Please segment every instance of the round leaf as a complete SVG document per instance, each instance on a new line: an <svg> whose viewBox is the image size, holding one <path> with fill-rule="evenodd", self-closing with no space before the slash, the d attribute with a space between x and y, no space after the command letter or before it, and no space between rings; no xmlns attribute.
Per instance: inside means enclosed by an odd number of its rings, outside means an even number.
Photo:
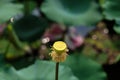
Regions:
<svg viewBox="0 0 120 80"><path fill-rule="evenodd" d="M120 34L120 26L114 26L113 28L116 32Z"/></svg>
<svg viewBox="0 0 120 80"><path fill-rule="evenodd" d="M17 71L13 68L12 68L5 70L1 71L0 74L0 79L3 80L54 80L55 78L55 63L51 62L41 61L35 61L37 62L33 65L18 71ZM70 69L70 68L63 66L60 65L59 68L59 80L78 80L72 73Z"/></svg>
<svg viewBox="0 0 120 80"><path fill-rule="evenodd" d="M120 20L120 5L119 7L120 0L105 0L104 4L102 5L103 9L103 13L107 19L114 20L112 19L119 20Z"/></svg>
<svg viewBox="0 0 120 80"><path fill-rule="evenodd" d="M36 40L40 38L44 32L45 30L48 26L47 22L43 19L41 18L39 18L35 16L31 15L26 15L28 16L25 16L18 20L14 22L13 27L19 39L23 41L27 41L31 42Z"/></svg>
<svg viewBox="0 0 120 80"><path fill-rule="evenodd" d="M79 79L80 80L105 80L106 79L106 75L103 71L101 65L98 64L90 59L89 59L86 57L82 55L76 54L68 56L67 61L63 63L68 66L72 69L72 71L76 77L77 76Z"/></svg>
<svg viewBox="0 0 120 80"><path fill-rule="evenodd" d="M50 19L56 22L69 25L89 25L94 24L101 19L101 16L97 10L98 7L95 2L92 1L94 0L45 0L42 5L41 7L41 11Z"/></svg>
<svg viewBox="0 0 120 80"><path fill-rule="evenodd" d="M20 4L13 4L13 3L2 3L2 1L0 1L0 23L2 23L9 20L11 17L15 16L16 14L21 13L21 11L23 7L23 5ZM2 4L1 4L2 3Z"/></svg>

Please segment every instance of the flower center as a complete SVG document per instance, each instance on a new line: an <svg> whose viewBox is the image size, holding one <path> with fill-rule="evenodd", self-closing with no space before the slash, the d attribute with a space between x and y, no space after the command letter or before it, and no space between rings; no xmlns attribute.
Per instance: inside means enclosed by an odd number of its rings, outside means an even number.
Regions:
<svg viewBox="0 0 120 80"><path fill-rule="evenodd" d="M58 41L53 44L53 48L57 51L64 51L67 47L66 43L65 43L62 41Z"/></svg>

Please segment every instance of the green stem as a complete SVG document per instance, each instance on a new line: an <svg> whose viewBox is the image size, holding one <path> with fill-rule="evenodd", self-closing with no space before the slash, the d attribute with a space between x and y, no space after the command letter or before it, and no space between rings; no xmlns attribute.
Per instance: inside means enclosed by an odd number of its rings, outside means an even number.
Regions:
<svg viewBox="0 0 120 80"><path fill-rule="evenodd" d="M30 11L29 10L29 0L24 0L24 14L27 15L28 15Z"/></svg>
<svg viewBox="0 0 120 80"><path fill-rule="evenodd" d="M55 76L55 80L58 80L58 76L59 70L59 62L57 62L56 65L56 69Z"/></svg>
<svg viewBox="0 0 120 80"><path fill-rule="evenodd" d="M6 55L9 49L10 45L10 44L9 42L4 53L4 55Z"/></svg>

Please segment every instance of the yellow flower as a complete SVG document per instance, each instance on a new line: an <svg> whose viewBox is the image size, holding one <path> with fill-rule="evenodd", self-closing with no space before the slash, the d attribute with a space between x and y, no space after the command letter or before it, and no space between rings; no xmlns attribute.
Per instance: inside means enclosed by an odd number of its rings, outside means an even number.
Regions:
<svg viewBox="0 0 120 80"><path fill-rule="evenodd" d="M68 50L67 47L66 43L62 41L58 41L54 43L52 49L52 50L50 54L50 56L51 56L53 61L58 62L64 62L66 59Z"/></svg>

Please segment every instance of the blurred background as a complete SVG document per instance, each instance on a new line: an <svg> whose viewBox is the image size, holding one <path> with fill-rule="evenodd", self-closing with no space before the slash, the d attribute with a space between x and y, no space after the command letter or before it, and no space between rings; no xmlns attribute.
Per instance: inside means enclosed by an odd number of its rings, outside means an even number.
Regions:
<svg viewBox="0 0 120 80"><path fill-rule="evenodd" d="M120 80L120 68L119 70L120 64L120 24L120 0L0 0L0 80L54 80L55 72L55 62L51 61L51 58L49 54L51 51L52 46L55 41L64 41L67 45L69 50L66 62L60 63L59 74L59 80Z"/></svg>

